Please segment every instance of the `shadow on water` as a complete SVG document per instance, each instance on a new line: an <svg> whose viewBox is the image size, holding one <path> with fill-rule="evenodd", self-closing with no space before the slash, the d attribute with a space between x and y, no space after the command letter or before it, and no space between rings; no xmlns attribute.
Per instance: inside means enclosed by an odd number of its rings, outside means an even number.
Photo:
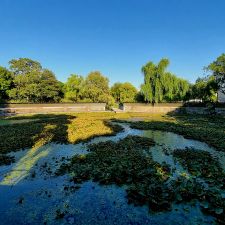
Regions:
<svg viewBox="0 0 225 225"><path fill-rule="evenodd" d="M14 185L26 177L37 162L42 158L46 157L49 153L49 149L43 149L42 147L51 142L64 143L68 143L68 138L67 129L71 119L76 117L68 115L34 115L30 116L28 120L23 121L26 117L20 116L13 118L15 121L19 121L22 123L11 124L7 126L1 126L1 132L0 139L2 140L0 145L1 149L1 153L6 153L13 149L16 151L19 149L23 149L32 146L16 163L12 166L11 170L4 179L1 180L0 185ZM3 137L9 135L11 136L11 138L7 137ZM4 154L1 155L8 157L8 156ZM13 119L9 119L10 122ZM8 142L4 142L5 139Z"/></svg>

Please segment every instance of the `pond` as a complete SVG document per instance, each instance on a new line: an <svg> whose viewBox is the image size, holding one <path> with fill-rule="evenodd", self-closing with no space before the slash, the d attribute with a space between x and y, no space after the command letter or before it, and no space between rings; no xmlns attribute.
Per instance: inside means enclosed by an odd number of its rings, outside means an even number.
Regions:
<svg viewBox="0 0 225 225"><path fill-rule="evenodd" d="M83 155L88 154L88 144L95 144L110 140L115 142L129 135L137 135L152 138L156 144L145 154L152 154L153 159L157 162L161 164L165 162L173 168L173 177L177 177L184 173L188 176L191 176L185 168L172 156L172 152L176 149L194 148L208 152L218 159L224 170L225 162L225 154L210 147L206 144L198 141L187 139L174 133L150 130L146 131L131 129L128 124L122 123L124 131L110 137L97 137L86 143L81 143L73 145L69 144L67 145L52 143L36 148L28 149L9 154L16 157L15 163L5 166L0 166L0 218L1 224L109 224L211 224L215 223L215 219L209 215L203 214L198 203L194 204L174 204L171 211L155 213L150 213L147 206L135 206L127 202L125 187L119 187L115 185L100 185L92 181L87 181L81 184L70 187L70 178L71 174L56 177L54 173L62 163L66 163L68 159L77 154Z"/></svg>

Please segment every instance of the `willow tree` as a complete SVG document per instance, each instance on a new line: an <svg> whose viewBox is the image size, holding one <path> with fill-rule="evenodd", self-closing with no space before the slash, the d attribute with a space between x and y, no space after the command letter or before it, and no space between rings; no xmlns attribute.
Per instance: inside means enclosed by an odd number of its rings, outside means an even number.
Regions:
<svg viewBox="0 0 225 225"><path fill-rule="evenodd" d="M153 62L149 62L144 66L142 67L142 71L144 75L144 83L141 87L141 92L143 93L144 97L147 102L156 103L162 101L163 97L163 90L162 83L161 81L166 69L169 64L169 60L167 59L161 59L157 66Z"/></svg>
<svg viewBox="0 0 225 225"><path fill-rule="evenodd" d="M144 66L142 67L142 71L144 75L144 84L141 85L141 93L143 94L145 101L153 103L156 103L164 101L174 101L183 100L186 94L189 89L189 84L186 80L179 78L172 74L166 71L167 68L169 64L169 60L165 58L162 58L158 64L154 64L153 62L149 62Z"/></svg>

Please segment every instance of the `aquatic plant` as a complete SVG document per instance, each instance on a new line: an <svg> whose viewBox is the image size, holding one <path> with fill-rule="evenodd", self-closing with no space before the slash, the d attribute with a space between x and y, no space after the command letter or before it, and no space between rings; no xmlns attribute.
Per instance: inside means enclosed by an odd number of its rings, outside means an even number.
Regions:
<svg viewBox="0 0 225 225"><path fill-rule="evenodd" d="M10 165L10 164L15 162L15 157L4 154L0 154L0 166L3 165Z"/></svg>
<svg viewBox="0 0 225 225"><path fill-rule="evenodd" d="M3 154L13 151L28 148L33 146L42 139L46 139L46 137L51 136L48 142L65 143L70 143L74 144L80 142L84 142L89 140L97 136L112 135L122 131L124 129L120 126L115 124L110 123L106 118L111 118L114 114L97 114L98 115L88 114L77 114L77 116L70 114L71 115L61 114L39 115L15 117L11 117L15 120L22 120L25 118L30 118L29 122L13 124L1 126L0 139L0 153ZM51 132L45 132L47 126L51 128ZM8 120L12 120L9 117Z"/></svg>
<svg viewBox="0 0 225 225"><path fill-rule="evenodd" d="M179 187L177 190L178 195L180 196L180 200L196 199L200 201L202 210L207 213L216 217L219 224L225 223L224 215L225 209L225 203L224 199L222 195L225 189L225 174L219 163L217 159L213 157L210 153L202 150L191 148L184 149L176 149L172 154L193 177L193 179L188 181L182 180L179 181ZM174 187L177 185L175 183Z"/></svg>
<svg viewBox="0 0 225 225"><path fill-rule="evenodd" d="M174 196L174 194L165 183L168 179L170 175L170 169L168 165L161 165L153 160L150 154L146 155L145 150L149 150L155 144L153 140L145 137L133 136L130 135L118 142L114 142L110 141L89 145L89 149L90 153L83 157L77 155L73 157L69 164L63 164L56 174L59 175L66 173L71 173L71 182L80 183L91 179L105 185L112 184L116 184L119 186L126 185L127 197L129 202L138 205L148 204L151 210L156 211L160 211L171 208L171 201Z"/></svg>
<svg viewBox="0 0 225 225"><path fill-rule="evenodd" d="M137 121L135 122L129 121L130 127L135 129L148 130L150 129L155 130L159 130L172 132L183 135L184 137L202 141L214 147L219 151L225 151L225 120L223 116L216 116L212 117L204 115L174 115L172 116L159 116L155 118L154 117L150 118L145 121Z"/></svg>
<svg viewBox="0 0 225 225"><path fill-rule="evenodd" d="M223 222L224 202L220 191L224 190L223 181L221 170L216 160L212 158L210 154L206 152L202 152L191 149L175 150L173 154L176 159L190 172L191 177L186 174L182 174L176 178L171 177L172 170L166 163L160 164L154 161L151 155L151 147L155 145L154 141L146 137L132 136L128 136L118 142L107 141L96 144L89 145L89 149L90 153L84 156L77 155L73 157L69 163L64 163L56 173L56 175L61 175L67 173L71 176L70 182L76 184L81 183L87 180L92 180L101 184L106 185L115 184L126 189L128 202L137 205L148 205L150 211L159 212L167 210L171 210L174 203L193 203L200 202L202 211L216 218L219 224ZM211 164L211 168L206 168L208 164ZM201 173L196 173L198 169Z"/></svg>

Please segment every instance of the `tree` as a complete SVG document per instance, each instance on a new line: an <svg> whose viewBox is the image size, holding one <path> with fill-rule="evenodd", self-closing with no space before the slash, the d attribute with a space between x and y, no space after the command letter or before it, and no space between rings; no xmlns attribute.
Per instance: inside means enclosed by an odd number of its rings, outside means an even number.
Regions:
<svg viewBox="0 0 225 225"><path fill-rule="evenodd" d="M60 85L60 84L57 80L53 72L49 70L45 69L40 74L38 89L37 96L37 100L35 101L42 102L52 102L50 101L58 102L60 99L59 94L61 90Z"/></svg>
<svg viewBox="0 0 225 225"><path fill-rule="evenodd" d="M85 81L84 92L84 98L91 100L93 102L107 102L110 95L109 82L108 78L102 75L100 72L96 71L94 72L90 72Z"/></svg>
<svg viewBox="0 0 225 225"><path fill-rule="evenodd" d="M71 74L69 78L68 78L66 83L65 84L65 98L74 102L77 102L82 99L83 95L84 87L84 78L82 76L74 75L76 74Z"/></svg>
<svg viewBox="0 0 225 225"><path fill-rule="evenodd" d="M225 54L223 54L220 56L205 69L209 69L207 70L212 71L214 78L215 76L215 81L216 81L218 85L218 89L225 94Z"/></svg>
<svg viewBox="0 0 225 225"><path fill-rule="evenodd" d="M14 75L14 88L9 91L9 95L11 99L22 102L45 102L58 101L59 99L60 86L54 74L49 70L43 69L40 63L26 58L21 58L17 60L15 59L9 62L11 70Z"/></svg>
<svg viewBox="0 0 225 225"><path fill-rule="evenodd" d="M116 101L121 103L128 102L135 102L137 94L137 90L131 83L127 82L123 83L115 83L111 88L111 93L115 100Z"/></svg>
<svg viewBox="0 0 225 225"><path fill-rule="evenodd" d="M215 102L217 99L217 92L218 86L214 76L207 76L209 77L199 78L197 79L195 84L193 85L192 90L192 98L196 99L200 99L205 102Z"/></svg>
<svg viewBox="0 0 225 225"><path fill-rule="evenodd" d="M143 94L145 101L153 103L156 103L164 101L176 101L183 100L185 97L186 93L189 89L189 83L185 80L179 78L172 74L168 72L166 72L166 68L167 68L169 64L169 60L164 58L160 60L160 61L157 65L152 62L148 62L146 65L142 67L142 71L144 75L144 84L141 85L141 93Z"/></svg>
<svg viewBox="0 0 225 225"><path fill-rule="evenodd" d="M13 83L13 78L12 73L5 68L0 66L0 100L4 100L8 99L8 95L9 91L12 87Z"/></svg>
<svg viewBox="0 0 225 225"><path fill-rule="evenodd" d="M42 69L42 67L40 63L31 59L27 58L21 58L17 59L13 59L9 62L11 71L16 75L22 74L24 75L33 72L40 72Z"/></svg>

